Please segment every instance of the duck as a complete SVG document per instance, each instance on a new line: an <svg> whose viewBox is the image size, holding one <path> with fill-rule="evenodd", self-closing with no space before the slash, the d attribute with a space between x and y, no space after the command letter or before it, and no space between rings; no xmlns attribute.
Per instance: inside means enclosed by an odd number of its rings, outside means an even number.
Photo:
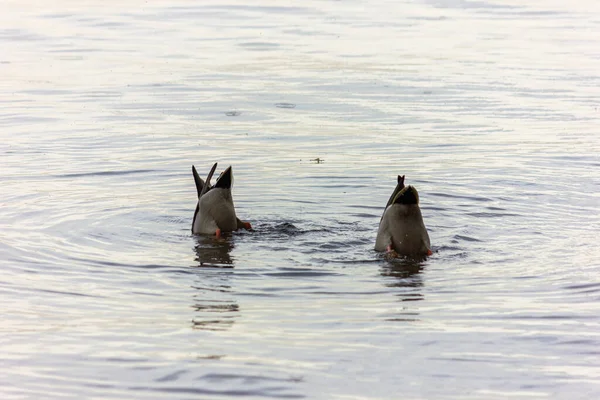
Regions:
<svg viewBox="0 0 600 400"><path fill-rule="evenodd" d="M231 165L219 175L213 187L211 184L211 180L218 164L214 163L205 181L200 177L194 165L192 165L192 171L198 195L198 200L193 219L191 228L192 234L213 235L217 238L221 238L222 234L235 231L242 229L251 230L252 227L250 223L239 219L236 214L232 196L233 174Z"/></svg>
<svg viewBox="0 0 600 400"><path fill-rule="evenodd" d="M376 251L384 252L391 257L405 256L410 257L424 257L432 255L430 240L419 205L419 195L417 189L411 185L405 186L405 176L398 175L397 184L387 203L380 221L375 246Z"/></svg>

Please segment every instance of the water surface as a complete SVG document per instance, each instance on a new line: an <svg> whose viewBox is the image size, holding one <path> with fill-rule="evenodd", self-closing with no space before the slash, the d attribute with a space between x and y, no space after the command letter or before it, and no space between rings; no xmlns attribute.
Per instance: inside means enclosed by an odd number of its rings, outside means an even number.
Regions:
<svg viewBox="0 0 600 400"><path fill-rule="evenodd" d="M600 89L600 12L593 1L401 1L309 1L300 3L216 1L124 1L119 6L91 0L80 2L63 1L51 3L9 1L0 6L0 180L0 240L2 314L0 391L4 399L41 398L228 398L417 399L594 398L600 395L600 251L596 241L600 230ZM418 189L435 254L424 262L388 262L372 250L379 219L399 173ZM237 233L221 243L189 234L196 199L191 164L204 174L216 160L221 169L233 164L237 215L253 224L255 231Z"/></svg>

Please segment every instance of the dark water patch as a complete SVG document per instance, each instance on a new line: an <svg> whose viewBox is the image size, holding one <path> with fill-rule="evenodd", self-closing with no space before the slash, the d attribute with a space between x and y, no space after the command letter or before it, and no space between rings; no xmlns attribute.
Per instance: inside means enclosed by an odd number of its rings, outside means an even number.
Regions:
<svg viewBox="0 0 600 400"><path fill-rule="evenodd" d="M404 279L406 278L417 277L424 270L425 264L424 262L419 262L412 260L399 258L387 261L386 260L386 264L380 269L380 275L386 277L400 278Z"/></svg>
<svg viewBox="0 0 600 400"><path fill-rule="evenodd" d="M283 222L279 223L260 223L255 225L254 230L256 232L255 239L263 241L265 237L279 239L287 239L313 233L332 233L329 229L322 227L299 228L291 222Z"/></svg>
<svg viewBox="0 0 600 400"><path fill-rule="evenodd" d="M482 358L480 359L476 358L464 357L428 357L429 360L447 361L456 362L469 362L484 363L488 363L492 361L487 359Z"/></svg>
<svg viewBox="0 0 600 400"><path fill-rule="evenodd" d="M345 264L352 265L357 264L361 265L370 264L377 264L381 263L381 260L379 259L374 255L373 258L363 259L365 258L358 259L354 258L347 260L343 260L339 261ZM372 251L371 247L370 249L369 247L369 251Z"/></svg>
<svg viewBox="0 0 600 400"><path fill-rule="evenodd" d="M352 213L354 214L349 214L347 215L359 218L366 218L370 219L380 217L380 215L378 214L357 213Z"/></svg>
<svg viewBox="0 0 600 400"><path fill-rule="evenodd" d="M541 277L537 275L527 275L525 276L518 276L511 278L514 279L518 279L516 280L522 279L526 280L527 279L538 279Z"/></svg>
<svg viewBox="0 0 600 400"><path fill-rule="evenodd" d="M284 251L289 251L289 247L285 246L280 246L274 245L276 246L261 246L262 249L267 249L271 251L279 251L277 252Z"/></svg>
<svg viewBox="0 0 600 400"><path fill-rule="evenodd" d="M165 271L173 270L173 272L182 273L186 273L190 274L192 273L183 268L166 265L156 264L128 264L108 261L102 260L84 259L73 257L68 257L71 259L82 261L86 263L96 264L110 267L129 268L139 269L144 270L144 269L159 270L167 270Z"/></svg>
<svg viewBox="0 0 600 400"><path fill-rule="evenodd" d="M260 292L240 292L236 294L239 296L259 297L279 297L279 294Z"/></svg>
<svg viewBox="0 0 600 400"><path fill-rule="evenodd" d="M197 378L195 380L206 380L214 382L221 382L225 381L238 380L245 384L253 384L261 382L300 382L304 380L300 377L296 377L282 378L271 377L260 375L253 375L231 374L210 373Z"/></svg>
<svg viewBox="0 0 600 400"><path fill-rule="evenodd" d="M425 296L421 294L398 294L398 297L401 297L401 301L404 302L408 302L421 301L425 299Z"/></svg>
<svg viewBox="0 0 600 400"><path fill-rule="evenodd" d="M196 267L207 268L232 268L234 264L234 260L231 255L231 252L234 247L234 243L229 240L218 240L212 237L197 235L196 234L195 239L197 243L194 247L194 249L196 256L194 260L198 263Z"/></svg>
<svg viewBox="0 0 600 400"><path fill-rule="evenodd" d="M230 329L234 325L235 321L231 319L215 320L208 320L192 319L192 329L198 330L213 331L224 331Z"/></svg>
<svg viewBox="0 0 600 400"><path fill-rule="evenodd" d="M211 355L197 356L196 359L203 360L220 360L226 357L226 355L222 354L217 354L215 355Z"/></svg>
<svg viewBox="0 0 600 400"><path fill-rule="evenodd" d="M163 297L164 297L164 294L155 292L151 292L135 291L128 292L136 295L146 296Z"/></svg>
<svg viewBox="0 0 600 400"><path fill-rule="evenodd" d="M571 290L576 292L585 294L596 293L600 292L600 283L590 283L586 284L581 284L565 286L564 289Z"/></svg>
<svg viewBox="0 0 600 400"><path fill-rule="evenodd" d="M231 287L227 286L206 287L193 285L190 287L196 290L212 292L228 293L232 293Z"/></svg>
<svg viewBox="0 0 600 400"><path fill-rule="evenodd" d="M311 204L318 204L321 202L317 200L306 200L294 198L293 199L287 198L278 198L280 199L275 199L276 202L281 203L291 203L296 204L296 203L313 205Z"/></svg>
<svg viewBox="0 0 600 400"><path fill-rule="evenodd" d="M594 339L574 339L576 340L572 340L560 341L556 343L559 345L570 345L568 346L575 345L587 345L592 346L596 348L598 347L599 341Z"/></svg>
<svg viewBox="0 0 600 400"><path fill-rule="evenodd" d="M482 240L479 240L479 239L467 236L460 235L456 234L458 235L454 235L453 238L460 241L477 242L482 242Z"/></svg>
<svg viewBox="0 0 600 400"><path fill-rule="evenodd" d="M345 251L347 247L343 242L326 242L324 243L320 242L308 241L301 244L302 248L308 248L310 249L309 253L313 253L316 249L323 251L330 252L338 252Z"/></svg>
<svg viewBox="0 0 600 400"><path fill-rule="evenodd" d="M95 295L88 294L84 293L65 291L52 290L48 289L32 288L22 288L18 290L24 290L38 292L55 294L71 296L83 297L100 298L105 298L105 296Z"/></svg>
<svg viewBox="0 0 600 400"><path fill-rule="evenodd" d="M234 303L228 303L226 304L196 304L191 307L195 310L193 311L206 312L217 312L221 313L226 312L238 312L240 309L239 305Z"/></svg>
<svg viewBox="0 0 600 400"><path fill-rule="evenodd" d="M213 396L244 397L254 397L273 398L292 399L305 398L305 395L280 393L291 389L284 387L271 387L253 390L248 389L244 390L237 390L233 389L225 390L218 390L195 388L176 387L170 388L153 388L136 386L138 387L130 387L127 389L134 392L141 391L159 392L177 395Z"/></svg>
<svg viewBox="0 0 600 400"><path fill-rule="evenodd" d="M579 320L583 319L588 320L596 320L599 318L595 316L571 315L559 314L551 315L553 314L537 315L528 315L522 314L520 315L510 315L488 316L484 317L487 319L492 319L505 320L503 319L512 320Z"/></svg>
<svg viewBox="0 0 600 400"><path fill-rule="evenodd" d="M364 238L362 239L348 236L340 242L339 241L340 245L348 247L348 246L353 247L374 244L374 238L370 237ZM351 236L353 232L358 230L359 231L371 231L371 229L365 229L361 230L357 229L352 229L346 234Z"/></svg>
<svg viewBox="0 0 600 400"><path fill-rule="evenodd" d="M420 207L422 210L431 211L447 211L450 209L445 207L434 206L420 205Z"/></svg>
<svg viewBox="0 0 600 400"><path fill-rule="evenodd" d="M347 296L368 295L374 295L389 294L390 291L375 290L371 291L328 291L320 290L318 291L306 291L307 294L315 295L338 296Z"/></svg>
<svg viewBox="0 0 600 400"><path fill-rule="evenodd" d="M383 212L384 208L383 206L377 206L359 205L354 205L350 204L345 206L351 208L356 208L370 210L376 210L380 212Z"/></svg>
<svg viewBox="0 0 600 400"><path fill-rule="evenodd" d="M209 305L205 308L201 308L200 310L194 310L200 314L196 316L191 320L192 329L198 330L217 331L224 331L230 329L236 322L239 315L239 306L233 302L232 304L223 306L218 305ZM231 309L227 308L231 305Z"/></svg>
<svg viewBox="0 0 600 400"><path fill-rule="evenodd" d="M479 218L494 218L513 217L520 217L521 215L513 213L499 213L479 212L474 212L472 213L467 213L466 215Z"/></svg>
<svg viewBox="0 0 600 400"><path fill-rule="evenodd" d="M120 363L141 363L148 362L148 359L144 358L138 358L112 357L108 357L104 359L109 362Z"/></svg>
<svg viewBox="0 0 600 400"><path fill-rule="evenodd" d="M144 365L135 365L131 366L132 371L133 370L144 371L152 371L158 368L159 367L154 366Z"/></svg>
<svg viewBox="0 0 600 400"><path fill-rule="evenodd" d="M132 170L110 171L101 171L82 173L74 173L68 174L54 175L54 177L59 178L72 178L79 177L102 176L114 176L127 175L138 174L151 173L162 172L159 170L141 169L139 170Z"/></svg>
<svg viewBox="0 0 600 400"><path fill-rule="evenodd" d="M557 336L540 334L534 335L523 335L513 336L509 339L523 342L540 342L546 344L556 344L559 340Z"/></svg>
<svg viewBox="0 0 600 400"><path fill-rule="evenodd" d="M453 248L450 246L442 246L432 251L435 253L433 254L444 253L444 258L447 259L464 259L468 257L470 255L466 251L454 248L453 249L454 253L447 251L448 249Z"/></svg>
<svg viewBox="0 0 600 400"><path fill-rule="evenodd" d="M488 209L486 210L495 211L506 211L506 209L504 208L496 207L492 206L488 206L484 208Z"/></svg>
<svg viewBox="0 0 600 400"><path fill-rule="evenodd" d="M344 275L343 274L331 272L317 271L311 270L313 271L288 271L274 272L264 273L260 275L267 276L275 277L296 278L308 278L313 277L336 276Z"/></svg>
<svg viewBox="0 0 600 400"><path fill-rule="evenodd" d="M318 290L323 287L319 285L306 285L306 282L302 281L297 281L298 283L293 285L293 287L290 286L274 287L263 288L262 290L268 292L286 292L290 293L294 292L299 293L304 293L310 290Z"/></svg>
<svg viewBox="0 0 600 400"><path fill-rule="evenodd" d="M189 372L190 371L186 370L182 369L169 374L160 378L155 379L154 381L157 382L169 382L176 381L180 378L179 377Z"/></svg>
<svg viewBox="0 0 600 400"><path fill-rule="evenodd" d="M273 224L258 224L255 230L259 231L262 233L275 233L280 235L289 236L295 236L304 233L303 231L290 222L284 222L271 225Z"/></svg>
<svg viewBox="0 0 600 400"><path fill-rule="evenodd" d="M429 192L428 195L447 198L462 199L475 201L480 202L487 202L494 201L491 199L486 197L468 196L454 195L445 193L433 192Z"/></svg>
<svg viewBox="0 0 600 400"><path fill-rule="evenodd" d="M274 105L278 108L292 109L296 107L296 104L290 103L280 102L282 103L277 103Z"/></svg>
<svg viewBox="0 0 600 400"><path fill-rule="evenodd" d="M413 318L387 318L389 319L385 319L385 321L390 322L419 322L420 320L421 319Z"/></svg>
<svg viewBox="0 0 600 400"><path fill-rule="evenodd" d="M111 384L95 383L94 383L85 382L81 384L86 387L100 389L114 389L118 387L116 386Z"/></svg>
<svg viewBox="0 0 600 400"><path fill-rule="evenodd" d="M226 111L225 114L226 116L233 117L238 116L242 114L240 111Z"/></svg>
<svg viewBox="0 0 600 400"><path fill-rule="evenodd" d="M215 269L232 269L236 267L232 264L218 264L212 263L202 262L198 265L193 265L189 267L194 268Z"/></svg>

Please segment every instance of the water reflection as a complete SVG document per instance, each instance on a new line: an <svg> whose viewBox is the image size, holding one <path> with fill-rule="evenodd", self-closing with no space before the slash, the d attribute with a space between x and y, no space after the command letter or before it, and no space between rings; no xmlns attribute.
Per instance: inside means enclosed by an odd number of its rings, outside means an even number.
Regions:
<svg viewBox="0 0 600 400"><path fill-rule="evenodd" d="M222 330L229 329L234 323L240 309L235 299L235 294L230 283L233 273L231 269L234 265L230 252L234 246L230 240L224 239L217 240L211 237L196 237L197 242L194 248L196 255L195 259L203 269L198 272L198 280L192 287L197 290L193 297L192 307L195 313L192 323L192 328L202 330Z"/></svg>
<svg viewBox="0 0 600 400"><path fill-rule="evenodd" d="M194 248L196 254L195 262L196 260L200 267L215 268L233 268L233 260L229 252L234 248L234 244L229 239L216 239L212 237L200 236L195 236L196 244Z"/></svg>
<svg viewBox="0 0 600 400"><path fill-rule="evenodd" d="M229 329L235 322L235 320L239 314L239 305L233 300L218 300L196 299L193 308L197 313L192 320L192 328L199 330L220 331Z"/></svg>
<svg viewBox="0 0 600 400"><path fill-rule="evenodd" d="M396 259L386 262L380 271L380 275L387 278L384 282L384 287L393 288L400 302L409 302L420 301L424 299L421 289L423 285L422 277L421 273L424 267L424 262L407 259ZM418 313L414 307L410 307L407 305L386 315L386 320L389 321L411 322L418 321Z"/></svg>
<svg viewBox="0 0 600 400"><path fill-rule="evenodd" d="M397 279L389 280L386 282L385 286L390 287L409 287L414 288L424 286L421 277L421 273L424 268L424 262L405 258L401 258L388 261L381 269L380 274L385 277L392 277Z"/></svg>

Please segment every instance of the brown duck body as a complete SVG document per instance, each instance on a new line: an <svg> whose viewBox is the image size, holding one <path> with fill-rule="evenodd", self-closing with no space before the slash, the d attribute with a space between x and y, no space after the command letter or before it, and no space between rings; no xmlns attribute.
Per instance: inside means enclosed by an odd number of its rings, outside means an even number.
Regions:
<svg viewBox="0 0 600 400"><path fill-rule="evenodd" d="M215 184L214 187L209 184L217 164L215 163L205 182L199 177L194 166L192 166L192 170L198 193L198 201L192 224L192 234L217 234L218 237L221 232L231 232L241 228L250 229L250 224L242 221L237 218L232 197L232 190L233 176L231 167L229 167L220 175Z"/></svg>
<svg viewBox="0 0 600 400"><path fill-rule="evenodd" d="M192 233L197 234L214 234L217 228L224 232L230 232L238 230L237 219L230 189L222 189L214 188L202 196L198 202L197 212L194 219L192 229Z"/></svg>
<svg viewBox="0 0 600 400"><path fill-rule="evenodd" d="M417 190L412 186L404 186L404 176L399 176L397 186L389 200L380 222L375 247L375 251L395 251L398 255L419 257L431 254L431 246L429 236L423 220L422 214L419 205L419 199Z"/></svg>

